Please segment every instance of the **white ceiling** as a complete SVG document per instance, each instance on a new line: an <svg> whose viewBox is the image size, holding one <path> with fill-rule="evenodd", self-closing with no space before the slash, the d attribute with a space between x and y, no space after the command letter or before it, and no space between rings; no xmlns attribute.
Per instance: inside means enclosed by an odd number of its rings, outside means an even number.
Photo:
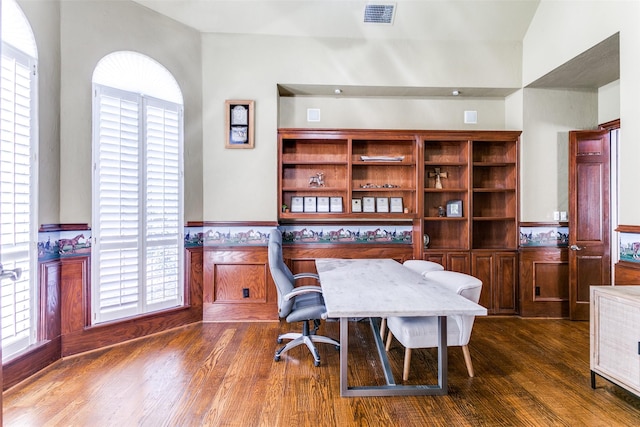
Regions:
<svg viewBox="0 0 640 427"><path fill-rule="evenodd" d="M324 37L359 39L380 39L413 40L522 42L534 15L540 0L358 0L132 0L142 5L204 33L248 34L277 36ZM619 78L619 41L615 35L531 84L530 87L575 88L595 89ZM517 88L387 88L350 87L344 89L343 96L450 96L452 89L461 89L466 97L504 97ZM396 4L393 25L363 23L365 4ZM319 85L279 85L280 94L285 96L308 95L331 95L335 87Z"/></svg>
<svg viewBox="0 0 640 427"><path fill-rule="evenodd" d="M313 37L363 38L370 39L457 40L522 41L540 0L396 0L388 1L324 0L133 0L138 3L202 32L209 33L227 33ZM396 4L395 18L392 25L363 23L364 8L367 3Z"/></svg>

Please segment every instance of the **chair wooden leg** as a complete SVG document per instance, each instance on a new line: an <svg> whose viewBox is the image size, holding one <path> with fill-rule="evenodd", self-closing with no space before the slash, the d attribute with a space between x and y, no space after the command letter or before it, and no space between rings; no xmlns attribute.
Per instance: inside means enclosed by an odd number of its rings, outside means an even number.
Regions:
<svg viewBox="0 0 640 427"><path fill-rule="evenodd" d="M391 330L389 330L387 337L385 348L386 351L389 351L393 336Z"/></svg>
<svg viewBox="0 0 640 427"><path fill-rule="evenodd" d="M386 318L382 318L381 320L380 333L380 338L384 340L386 329Z"/></svg>
<svg viewBox="0 0 640 427"><path fill-rule="evenodd" d="M406 381L408 380L408 376L411 358L411 349L409 348L405 348L404 366L403 369L403 380Z"/></svg>
<svg viewBox="0 0 640 427"><path fill-rule="evenodd" d="M467 345L462 346L462 347L465 363L470 377L474 377L474 373L470 354L469 349Z"/></svg>

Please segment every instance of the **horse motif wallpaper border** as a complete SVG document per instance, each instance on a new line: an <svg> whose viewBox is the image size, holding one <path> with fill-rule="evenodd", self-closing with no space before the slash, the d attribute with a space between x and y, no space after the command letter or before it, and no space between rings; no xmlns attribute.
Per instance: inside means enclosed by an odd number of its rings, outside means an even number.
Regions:
<svg viewBox="0 0 640 427"><path fill-rule="evenodd" d="M636 263L640 263L640 234L635 233L619 232L619 260L629 262Z"/></svg>

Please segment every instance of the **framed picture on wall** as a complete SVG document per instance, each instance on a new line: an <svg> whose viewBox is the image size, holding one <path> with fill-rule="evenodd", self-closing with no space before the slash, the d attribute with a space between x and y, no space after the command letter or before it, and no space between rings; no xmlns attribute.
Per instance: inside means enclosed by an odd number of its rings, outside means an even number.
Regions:
<svg viewBox="0 0 640 427"><path fill-rule="evenodd" d="M225 103L225 114L226 118L225 129L225 148L254 148L254 100L227 100Z"/></svg>

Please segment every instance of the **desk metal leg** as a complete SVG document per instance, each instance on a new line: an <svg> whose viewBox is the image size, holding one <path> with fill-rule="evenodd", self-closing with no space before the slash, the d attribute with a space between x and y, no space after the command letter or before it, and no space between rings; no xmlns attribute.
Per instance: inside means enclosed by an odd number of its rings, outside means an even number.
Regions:
<svg viewBox="0 0 640 427"><path fill-rule="evenodd" d="M340 384L341 396L349 396L348 377L348 332L349 318L340 318Z"/></svg>
<svg viewBox="0 0 640 427"><path fill-rule="evenodd" d="M376 343L385 374L387 385L377 386L359 386L349 387L348 382L348 334L349 318L340 318L340 387L341 397L368 396L426 395L447 395L447 371L448 367L447 350L447 327L446 316L438 316L439 335L438 362L438 385L396 385L392 375L389 363L380 337L378 328L373 319L371 321L373 335Z"/></svg>
<svg viewBox="0 0 640 427"><path fill-rule="evenodd" d="M447 316L438 316L438 323L439 336L438 341L438 383L442 393L440 394L447 394L447 381L448 363L447 330Z"/></svg>

